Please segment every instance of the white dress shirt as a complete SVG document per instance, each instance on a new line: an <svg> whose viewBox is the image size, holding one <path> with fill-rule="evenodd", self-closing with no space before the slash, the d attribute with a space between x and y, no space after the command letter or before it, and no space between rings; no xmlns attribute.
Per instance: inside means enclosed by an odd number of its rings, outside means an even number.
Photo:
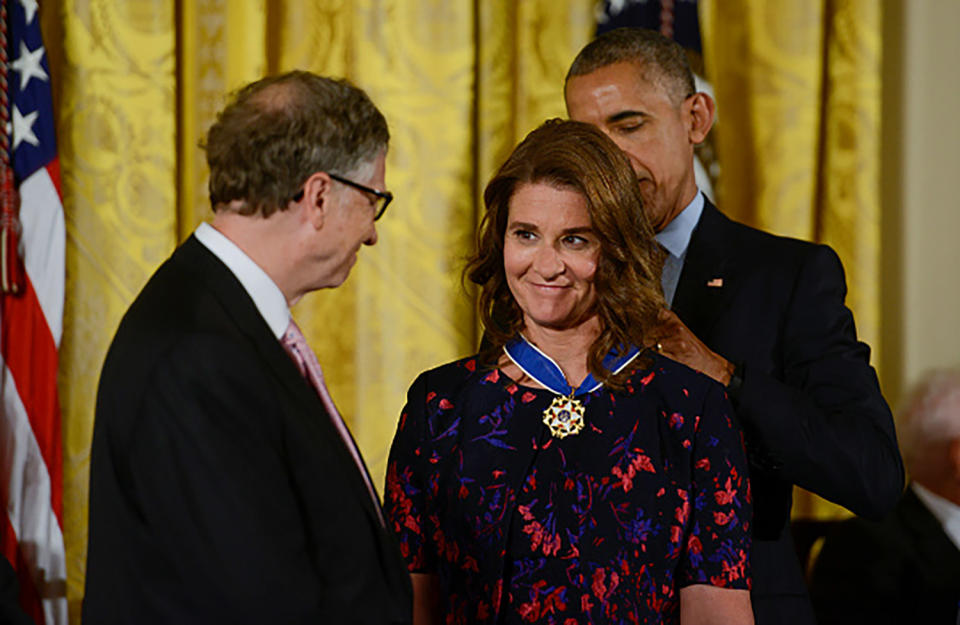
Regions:
<svg viewBox="0 0 960 625"><path fill-rule="evenodd" d="M283 293L262 268L258 265L232 241L207 223L201 223L193 235L218 258L236 276L275 336L279 341L287 329L291 318L291 314Z"/></svg>

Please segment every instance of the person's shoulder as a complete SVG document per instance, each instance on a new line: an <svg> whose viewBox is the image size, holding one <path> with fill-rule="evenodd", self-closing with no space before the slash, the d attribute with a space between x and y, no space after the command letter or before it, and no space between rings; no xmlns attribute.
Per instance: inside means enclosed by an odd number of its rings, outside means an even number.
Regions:
<svg viewBox="0 0 960 625"><path fill-rule="evenodd" d="M484 364L476 355L443 364L420 373L408 389L406 405L401 425L407 421L407 415L413 415L413 421L421 424L430 423L432 431L444 431L455 426L463 416L484 414L505 401L518 389L497 369Z"/></svg>
<svg viewBox="0 0 960 625"><path fill-rule="evenodd" d="M238 310L228 311L215 297L169 259L151 277L123 317L111 342L101 371L101 389L111 390L118 381L122 387L132 384L154 386L158 376L174 374L181 380L223 380L230 371L254 379L261 379L256 373L262 366L262 356L250 338L255 328L241 327L235 319Z"/></svg>
<svg viewBox="0 0 960 625"><path fill-rule="evenodd" d="M174 348L187 349L192 345L196 345L203 358L212 359L223 353L218 349L211 349L208 344L211 338L229 339L235 342L236 338L226 313L215 302L211 295L189 285L189 280L179 280L179 272L168 263L162 265L135 299L121 320L111 344L110 352L124 353L140 361L157 356Z"/></svg>
<svg viewBox="0 0 960 625"><path fill-rule="evenodd" d="M650 366L635 370L630 376L626 391L628 395L635 393L653 403L656 411L666 423L670 431L682 436L679 440L696 436L700 433L714 434L737 429L733 419L733 410L729 403L724 386L703 373L661 354L652 354ZM623 405L633 405L629 401Z"/></svg>
<svg viewBox="0 0 960 625"><path fill-rule="evenodd" d="M700 404L711 391L715 392L724 390L721 384L705 374L686 365L661 354L650 352L647 356L647 366L642 366L633 371L629 379L632 388L648 388L663 395L675 400L692 401Z"/></svg>
<svg viewBox="0 0 960 625"><path fill-rule="evenodd" d="M197 253L193 248L201 244L189 239L177 248L169 258L162 262L148 279L125 313L120 326L153 326L158 329L183 323L184 319L197 319L192 307L197 300L204 300L209 297L196 275L196 264L187 262L191 254Z"/></svg>
<svg viewBox="0 0 960 625"><path fill-rule="evenodd" d="M431 378L468 377L482 369L478 354L465 357L444 363L423 371L422 376L427 376Z"/></svg>
<svg viewBox="0 0 960 625"><path fill-rule="evenodd" d="M788 236L775 234L734 220L715 207L706 212L707 219L712 222L713 227L723 228L722 236L730 247L748 255L765 257L774 262L784 263L791 262L804 262L812 256L827 256L836 258L836 254L829 245L804 240Z"/></svg>
<svg viewBox="0 0 960 625"><path fill-rule="evenodd" d="M424 371L418 375L412 386L424 386L429 390L437 391L441 389L446 392L455 392L460 388L470 385L478 380L486 377L498 375L498 370L482 363L479 355L475 354L439 365Z"/></svg>

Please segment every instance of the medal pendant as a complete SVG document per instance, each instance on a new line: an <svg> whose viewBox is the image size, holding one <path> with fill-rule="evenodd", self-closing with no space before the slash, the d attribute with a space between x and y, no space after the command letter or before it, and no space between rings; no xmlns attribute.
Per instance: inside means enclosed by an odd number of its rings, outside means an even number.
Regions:
<svg viewBox="0 0 960 625"><path fill-rule="evenodd" d="M585 408L581 401L571 397L556 396L550 406L543 413L543 423L549 427L552 436L562 439L567 436L579 434L584 425Z"/></svg>

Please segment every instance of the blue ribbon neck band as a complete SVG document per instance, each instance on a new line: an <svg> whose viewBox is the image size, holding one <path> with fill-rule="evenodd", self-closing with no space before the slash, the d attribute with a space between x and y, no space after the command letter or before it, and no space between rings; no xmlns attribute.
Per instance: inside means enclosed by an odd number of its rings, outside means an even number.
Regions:
<svg viewBox="0 0 960 625"><path fill-rule="evenodd" d="M503 347L504 351L510 360L515 364L527 375L549 390L559 395L573 397L585 395L601 387L602 383L597 381L591 372L575 390L567 381L562 370L556 362L530 342L521 334ZM604 367L613 374L618 373L640 354L639 348L633 346L623 355L618 357L613 350L603 360Z"/></svg>

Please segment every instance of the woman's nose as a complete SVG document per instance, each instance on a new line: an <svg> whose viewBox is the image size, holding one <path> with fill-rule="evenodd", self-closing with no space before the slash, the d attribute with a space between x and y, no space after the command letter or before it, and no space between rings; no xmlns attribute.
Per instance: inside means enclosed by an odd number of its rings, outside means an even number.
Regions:
<svg viewBox="0 0 960 625"><path fill-rule="evenodd" d="M563 273L565 267L558 251L553 246L547 245L543 245L537 252L534 258L534 268L540 276L546 279L552 279Z"/></svg>

